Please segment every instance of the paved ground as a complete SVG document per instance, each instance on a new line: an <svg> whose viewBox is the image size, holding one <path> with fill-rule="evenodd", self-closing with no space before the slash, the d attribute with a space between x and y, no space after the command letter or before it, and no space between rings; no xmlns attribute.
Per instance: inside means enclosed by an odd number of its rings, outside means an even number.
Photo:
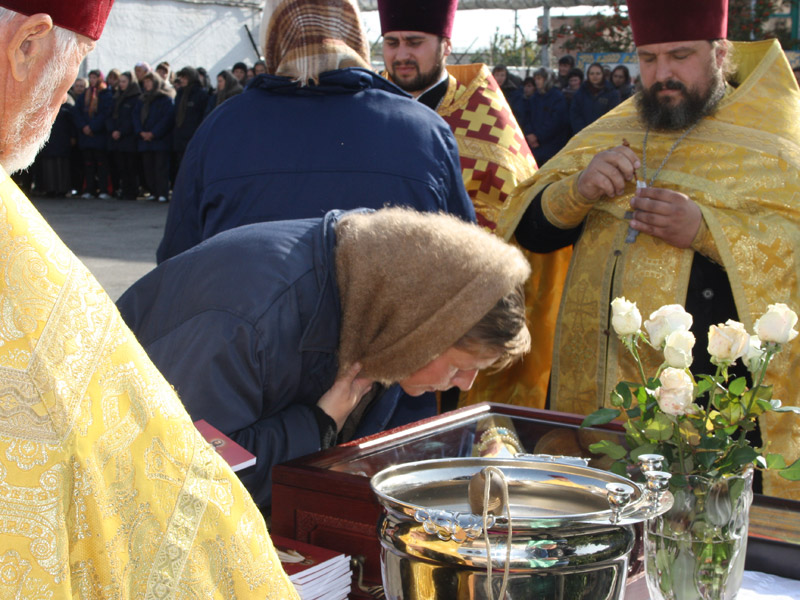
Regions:
<svg viewBox="0 0 800 600"><path fill-rule="evenodd" d="M131 284L155 266L155 252L162 236L168 205L164 204L114 200L54 199L33 196L32 202L65 243L84 263L104 287L113 300L117 299Z"/></svg>

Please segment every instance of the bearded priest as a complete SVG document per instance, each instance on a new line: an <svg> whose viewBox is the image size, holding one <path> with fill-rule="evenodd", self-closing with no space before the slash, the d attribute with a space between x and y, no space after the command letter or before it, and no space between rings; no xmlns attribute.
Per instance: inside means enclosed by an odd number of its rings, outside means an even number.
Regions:
<svg viewBox="0 0 800 600"><path fill-rule="evenodd" d="M76 77L79 66L100 36L114 0L0 0L0 82L0 201L0 303L0 531L0 596L4 598L298 598L271 546L263 518L233 472L198 433L171 387L154 367L99 284L55 234L7 174L28 167L46 138L64 97Z"/></svg>
<svg viewBox="0 0 800 600"><path fill-rule="evenodd" d="M755 320L774 302L796 307L800 292L800 219L800 92L784 53L776 40L736 44L726 40L728 0L627 0L639 64L642 88L636 95L576 135L544 168L518 188L513 197L530 204L516 232L518 241L529 250L545 252L576 243L557 322L550 399L551 409L588 415L609 401L609 394L618 381L636 381L635 368L617 337L610 333L610 299L620 295L637 302L644 315L666 304L682 304L694 317L694 334L704 342L709 326L734 318L752 331ZM783 454L788 465L800 456L800 417L787 414L761 421L761 433L771 452ZM798 404L796 374L800 369L800 355L795 345L773 360L767 377L774 386L774 396L787 404ZM800 499L800 484L771 476L764 481L765 493ZM692 369L713 374L702 342ZM661 358L654 352L647 355L646 372L655 372Z"/></svg>

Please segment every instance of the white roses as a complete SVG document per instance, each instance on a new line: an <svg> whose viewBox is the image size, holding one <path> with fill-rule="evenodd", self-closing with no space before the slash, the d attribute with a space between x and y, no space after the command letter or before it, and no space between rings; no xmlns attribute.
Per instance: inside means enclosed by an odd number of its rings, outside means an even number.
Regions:
<svg viewBox="0 0 800 600"><path fill-rule="evenodd" d="M762 342L772 342L780 344L784 344L793 339L798 335L798 331L793 328L798 320L798 316L790 309L784 303L768 305L768 311L756 321L755 326L756 333Z"/></svg>
<svg viewBox="0 0 800 600"><path fill-rule="evenodd" d="M771 304L766 313L755 322L756 336L750 336L742 323L728 319L724 324L713 325L709 328L707 349L713 363L725 368L741 358L751 371L757 370L763 359L766 351L764 344L785 344L799 334L794 328L798 321L797 315L784 304ZM694 319L681 305L673 304L663 306L651 314L649 319L643 322L648 337L641 336L653 347L664 352L664 366L676 369L688 369L692 363L692 352L696 337L689 331ZM635 344L635 338L641 335L642 318L636 304L623 297L617 297L611 303L612 312L611 323L615 331L627 345Z"/></svg>
<svg viewBox="0 0 800 600"><path fill-rule="evenodd" d="M661 386L655 390L655 396L662 411L672 416L681 416L691 411L694 395L694 385L692 379L684 369L668 367L660 375Z"/></svg>
<svg viewBox="0 0 800 600"><path fill-rule="evenodd" d="M741 323L729 319L725 324L713 325L709 329L707 349L713 363L717 365L731 364L739 358L747 354L750 344L750 336Z"/></svg>
<svg viewBox="0 0 800 600"><path fill-rule="evenodd" d="M687 369L691 364L693 359L692 352L695 342L695 336L689 331L680 329L670 333L666 338L663 352L665 361L669 367L680 369Z"/></svg>
<svg viewBox="0 0 800 600"><path fill-rule="evenodd" d="M682 330L687 331L691 328L693 321L692 315L686 312L682 306L674 304L663 306L651 314L649 320L644 322L644 326L649 336L651 344L655 347L659 348L663 346L669 334L675 331Z"/></svg>
<svg viewBox="0 0 800 600"><path fill-rule="evenodd" d="M638 310L635 302L631 302L622 297L618 297L611 302L612 314L611 324L615 331L620 336L624 336L636 334L639 330L642 323L642 317Z"/></svg>

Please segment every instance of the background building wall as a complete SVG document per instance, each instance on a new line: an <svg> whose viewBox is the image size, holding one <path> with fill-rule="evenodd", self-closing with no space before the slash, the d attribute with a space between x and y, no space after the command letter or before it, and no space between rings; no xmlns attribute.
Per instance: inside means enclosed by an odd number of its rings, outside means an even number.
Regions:
<svg viewBox="0 0 800 600"><path fill-rule="evenodd" d="M261 23L263 2L252 1L152 0L116 0L102 37L97 44L95 51L88 56L81 68L81 75L85 75L90 69L98 68L106 72L112 68L132 71L135 64L142 60L153 66L166 59L175 72L184 66L205 67L215 82L216 74L223 69L231 69L235 62L243 61L250 66L259 58L249 38L245 26L249 28L256 43Z"/></svg>

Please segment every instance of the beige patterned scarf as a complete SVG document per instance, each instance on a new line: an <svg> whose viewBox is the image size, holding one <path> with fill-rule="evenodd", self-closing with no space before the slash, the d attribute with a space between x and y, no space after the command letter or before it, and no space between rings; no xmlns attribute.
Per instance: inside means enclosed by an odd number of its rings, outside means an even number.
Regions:
<svg viewBox="0 0 800 600"><path fill-rule="evenodd" d="M361 25L360 16L356 3L350 0L267 0L261 28L261 41L268 73L291 78L305 86L310 81L318 83L320 73L350 67L370 68L369 47Z"/></svg>

